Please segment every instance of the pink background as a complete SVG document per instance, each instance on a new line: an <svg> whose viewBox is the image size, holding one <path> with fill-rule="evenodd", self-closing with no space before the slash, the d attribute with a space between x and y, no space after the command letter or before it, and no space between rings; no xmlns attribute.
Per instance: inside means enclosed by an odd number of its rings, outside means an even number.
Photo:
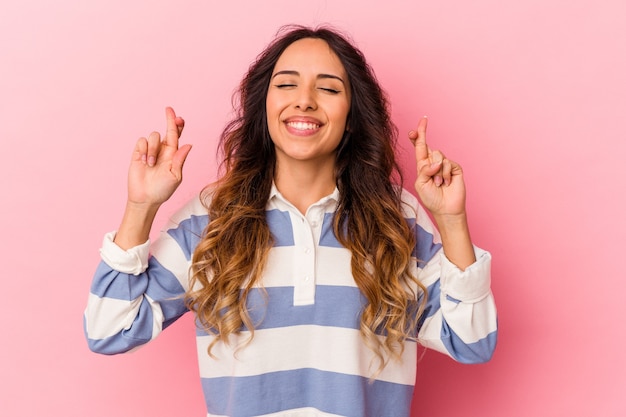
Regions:
<svg viewBox="0 0 626 417"><path fill-rule="evenodd" d="M251 61L283 23L330 23L351 33L374 67L393 104L393 115L404 137L424 113L430 117L429 142L463 164L470 192L468 206L474 241L493 252L494 289L500 313L500 340L493 360L485 365L463 366L431 351L420 361L413 416L626 416L625 309L626 278L623 267L626 245L624 158L626 154L626 3L622 0L524 0L336 1L110 1L27 1L3 2L0 12L0 120L2 201L2 280L0 366L0 413L4 416L203 416L205 411L199 384L192 318L187 316L151 344L132 354L105 358L88 351L82 332L82 315L103 232L116 228L124 205L126 167L135 138L164 128L163 107L171 104L188 122L182 142L195 144L185 169L186 181L161 214L159 222L215 175L215 141L230 113L231 94ZM414 177L409 145L402 145L409 188Z"/></svg>

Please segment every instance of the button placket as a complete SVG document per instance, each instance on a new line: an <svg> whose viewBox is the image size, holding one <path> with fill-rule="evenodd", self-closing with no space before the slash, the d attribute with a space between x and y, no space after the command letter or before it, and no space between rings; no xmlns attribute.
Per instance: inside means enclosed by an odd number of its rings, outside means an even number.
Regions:
<svg viewBox="0 0 626 417"><path fill-rule="evenodd" d="M315 252L314 235L307 219L303 215L291 212L292 220L292 224L294 228L294 248L295 257L293 267L294 298L293 305L309 305L314 303L315 297Z"/></svg>
<svg viewBox="0 0 626 417"><path fill-rule="evenodd" d="M319 209L315 210L311 210L307 213L307 217L309 224L311 228L312 236L315 243L319 242L321 233L321 230L324 218L324 211Z"/></svg>

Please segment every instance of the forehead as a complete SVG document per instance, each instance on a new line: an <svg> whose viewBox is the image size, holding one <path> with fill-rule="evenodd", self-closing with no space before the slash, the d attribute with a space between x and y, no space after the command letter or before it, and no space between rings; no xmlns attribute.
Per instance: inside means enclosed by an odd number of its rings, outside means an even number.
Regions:
<svg viewBox="0 0 626 417"><path fill-rule="evenodd" d="M346 76L345 70L339 58L324 40L311 38L305 38L294 42L285 49L279 58L276 64L273 72L288 70L294 70L300 73L310 72L316 74L328 73L344 77Z"/></svg>

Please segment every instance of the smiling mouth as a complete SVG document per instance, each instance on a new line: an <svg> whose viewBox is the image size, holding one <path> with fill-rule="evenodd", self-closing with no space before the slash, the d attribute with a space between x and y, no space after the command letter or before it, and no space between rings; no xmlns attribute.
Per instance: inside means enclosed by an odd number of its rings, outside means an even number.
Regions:
<svg viewBox="0 0 626 417"><path fill-rule="evenodd" d="M295 129L304 131L309 130L314 130L319 129L320 125L314 123L306 122L288 122L287 125L288 126Z"/></svg>

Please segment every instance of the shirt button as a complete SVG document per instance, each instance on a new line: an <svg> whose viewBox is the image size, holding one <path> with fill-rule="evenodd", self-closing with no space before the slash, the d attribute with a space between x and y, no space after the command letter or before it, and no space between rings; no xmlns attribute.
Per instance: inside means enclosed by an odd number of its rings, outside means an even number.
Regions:
<svg viewBox="0 0 626 417"><path fill-rule="evenodd" d="M304 277L304 280L308 282L310 280L310 276L308 275Z"/></svg>
<svg viewBox="0 0 626 417"><path fill-rule="evenodd" d="M311 249L309 248L307 248L303 251L307 254L309 254L311 251Z"/></svg>

